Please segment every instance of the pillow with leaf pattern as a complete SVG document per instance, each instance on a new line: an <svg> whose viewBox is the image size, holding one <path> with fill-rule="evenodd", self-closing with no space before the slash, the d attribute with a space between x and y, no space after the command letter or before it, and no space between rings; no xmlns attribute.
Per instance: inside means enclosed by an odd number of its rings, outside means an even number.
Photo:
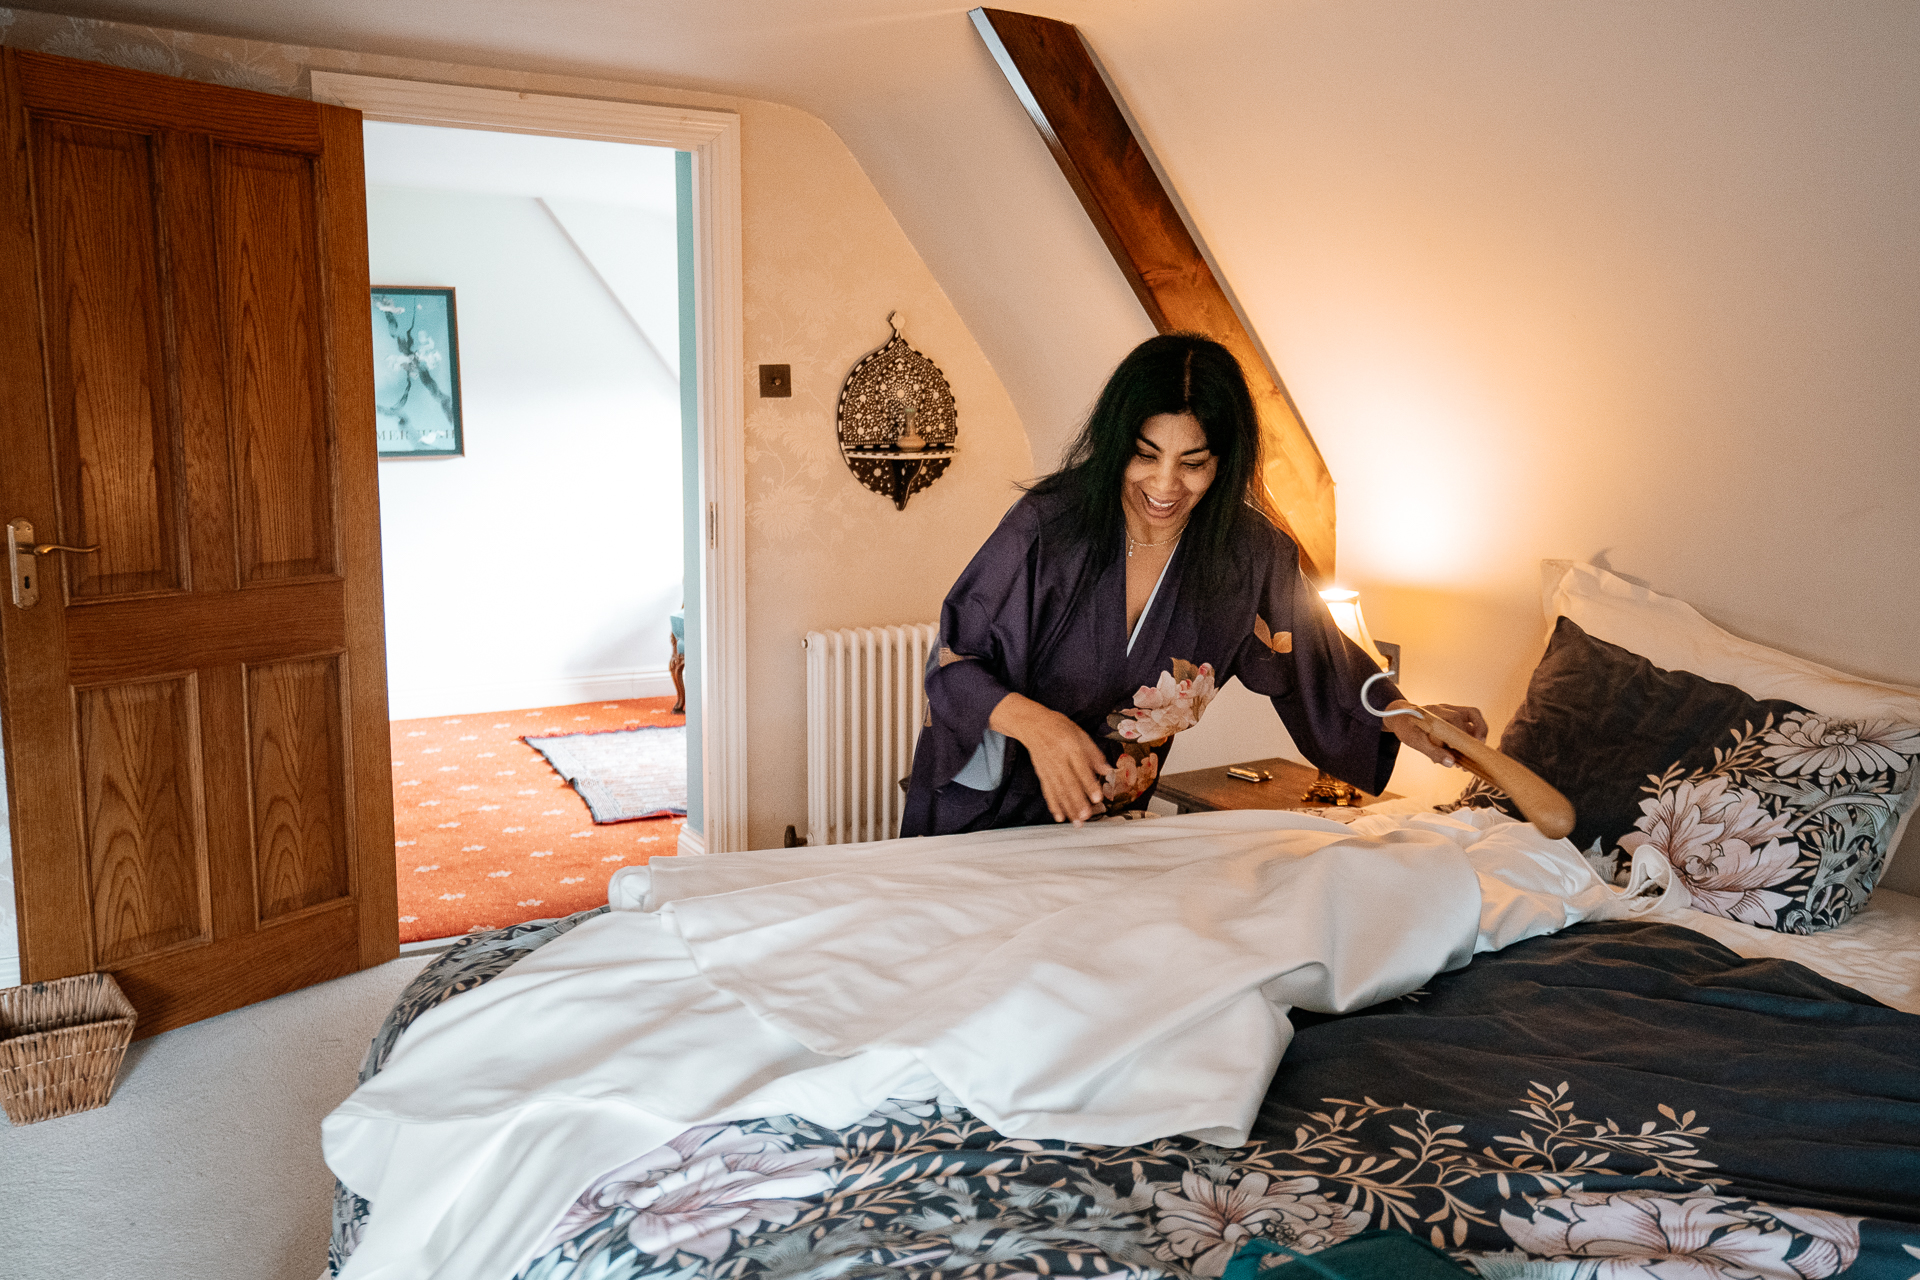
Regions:
<svg viewBox="0 0 1920 1280"><path fill-rule="evenodd" d="M1698 909L1774 930L1807 934L1837 927L1864 906L1880 876L1920 755L1920 725L1826 717L1784 700L1755 700L1737 688L1681 671L1666 671L1621 647L1594 638L1561 616L1519 711L1501 735L1500 750L1526 764L1567 795L1577 812L1573 844L1591 853L1652 847L1680 873ZM1457 802L1518 813L1506 796L1476 781Z"/></svg>

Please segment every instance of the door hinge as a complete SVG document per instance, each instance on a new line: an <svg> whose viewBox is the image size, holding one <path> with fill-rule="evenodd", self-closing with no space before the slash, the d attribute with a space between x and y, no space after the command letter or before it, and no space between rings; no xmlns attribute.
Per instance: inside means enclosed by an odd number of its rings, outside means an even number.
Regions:
<svg viewBox="0 0 1920 1280"><path fill-rule="evenodd" d="M717 503L710 502L707 508L708 544L710 548L717 548L718 542L718 520Z"/></svg>

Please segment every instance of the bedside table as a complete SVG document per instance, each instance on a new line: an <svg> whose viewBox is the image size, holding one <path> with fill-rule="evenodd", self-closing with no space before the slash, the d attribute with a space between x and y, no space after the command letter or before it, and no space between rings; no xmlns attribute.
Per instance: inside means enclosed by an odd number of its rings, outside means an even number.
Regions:
<svg viewBox="0 0 1920 1280"><path fill-rule="evenodd" d="M1229 777L1224 766L1161 776L1155 796L1175 804L1180 813L1234 809L1320 809L1326 806L1306 804L1301 798L1319 776L1317 768L1281 757L1246 762L1238 766L1266 771L1272 775L1268 781L1257 783ZM1360 803L1400 798L1390 792L1382 796L1361 795Z"/></svg>

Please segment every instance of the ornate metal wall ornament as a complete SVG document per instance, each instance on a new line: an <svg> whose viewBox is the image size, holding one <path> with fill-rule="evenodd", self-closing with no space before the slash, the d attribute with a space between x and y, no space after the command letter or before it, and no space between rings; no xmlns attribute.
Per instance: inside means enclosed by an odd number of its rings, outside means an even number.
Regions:
<svg viewBox="0 0 1920 1280"><path fill-rule="evenodd" d="M893 338L858 362L844 383L837 410L837 432L842 455L855 477L866 487L889 498L902 511L912 495L926 489L945 472L956 454L957 410L951 388L934 362L907 344L901 332L900 312L888 316Z"/></svg>

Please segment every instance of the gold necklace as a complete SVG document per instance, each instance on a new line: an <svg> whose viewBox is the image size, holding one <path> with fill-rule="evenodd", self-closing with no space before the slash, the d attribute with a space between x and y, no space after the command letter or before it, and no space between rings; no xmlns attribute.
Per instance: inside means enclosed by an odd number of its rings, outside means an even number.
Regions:
<svg viewBox="0 0 1920 1280"><path fill-rule="evenodd" d="M1125 533L1127 548L1127 558L1132 558L1136 547L1155 547L1164 546L1177 541L1184 532L1185 521L1182 526L1172 534L1169 538L1158 541L1146 541L1133 539L1129 531Z"/></svg>

